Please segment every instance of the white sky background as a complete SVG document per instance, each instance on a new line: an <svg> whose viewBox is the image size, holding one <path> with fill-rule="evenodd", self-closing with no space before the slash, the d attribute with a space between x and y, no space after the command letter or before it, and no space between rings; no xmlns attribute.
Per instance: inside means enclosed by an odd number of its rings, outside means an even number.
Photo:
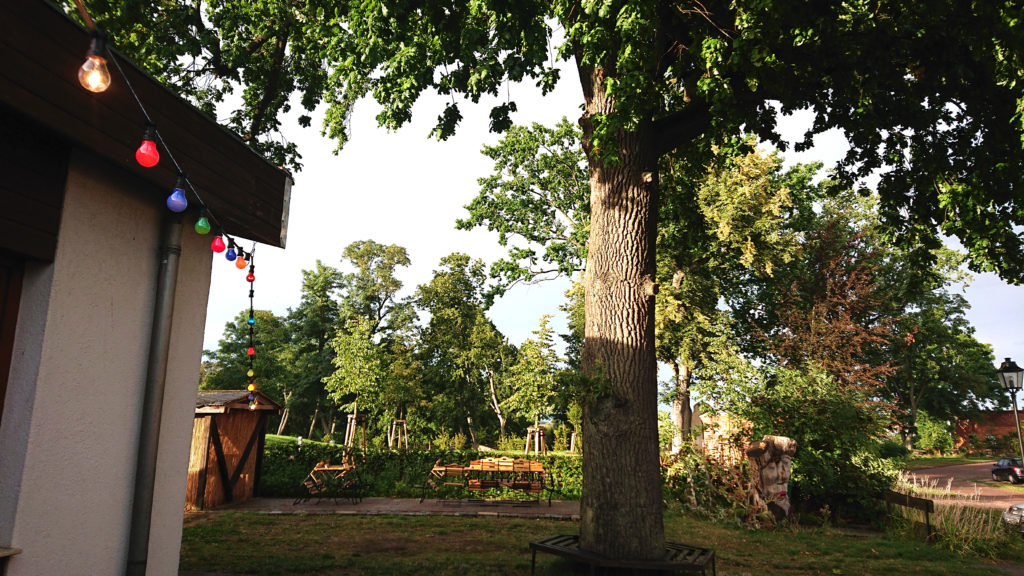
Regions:
<svg viewBox="0 0 1024 576"><path fill-rule="evenodd" d="M284 123L286 137L298 143L304 169L296 174L292 191L286 251L259 244L256 251L255 307L282 315L299 304L303 270L313 269L318 259L331 266L340 267L343 248L354 241L371 239L381 244L397 244L407 248L412 265L398 271L406 296L431 278L442 256L458 251L489 263L504 254L495 234L481 228L469 232L454 229L455 220L468 215L464 208L478 193L477 179L491 174L493 163L479 152L483 145L497 144L499 136L488 132L488 113L493 102L504 102L505 96L475 104L459 101L464 118L455 136L441 143L427 136L447 100L436 96L423 96L414 111L413 121L394 134L377 127L375 116L380 107L370 99L356 105L348 145L335 157L334 142L318 135L322 114L314 115L313 128L299 128L292 113ZM982 274L965 292L972 307L968 315L979 340L992 345L997 362L1008 356L1024 362L1024 287L1012 287L991 274ZM519 284L493 306L488 315L516 346L528 338L545 312L556 315L552 327L559 333L566 332L564 317L558 310L569 282L563 279L530 286ZM555 91L544 97L532 84L513 86L509 93L520 109L512 118L517 125L535 122L551 126L566 115L573 122L579 117L582 94L574 72L566 69ZM227 323L249 305L245 273L215 254L204 345L205 350L215 349ZM840 157L846 145L840 134L820 135L813 151L785 154L787 163L821 160L827 166ZM800 138L809 121L808 114L782 120L781 129L790 141Z"/></svg>

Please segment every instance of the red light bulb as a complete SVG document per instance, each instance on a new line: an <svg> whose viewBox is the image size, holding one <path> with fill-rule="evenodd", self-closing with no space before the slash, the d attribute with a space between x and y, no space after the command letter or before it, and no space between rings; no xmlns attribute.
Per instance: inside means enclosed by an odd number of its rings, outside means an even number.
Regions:
<svg viewBox="0 0 1024 576"><path fill-rule="evenodd" d="M215 252L219 253L225 250L226 246L223 240L220 236L216 236L213 240L211 244L211 249Z"/></svg>
<svg viewBox="0 0 1024 576"><path fill-rule="evenodd" d="M154 167L159 161L160 156L155 141L155 126L151 125L147 125L142 142L136 152L135 156L138 163L144 167Z"/></svg>
<svg viewBox="0 0 1024 576"><path fill-rule="evenodd" d="M249 273L246 278L247 281L251 283L254 282L255 278L254 274L253 273Z"/></svg>
<svg viewBox="0 0 1024 576"><path fill-rule="evenodd" d="M255 353L255 348L250 346L247 350L247 354L252 357Z"/></svg>

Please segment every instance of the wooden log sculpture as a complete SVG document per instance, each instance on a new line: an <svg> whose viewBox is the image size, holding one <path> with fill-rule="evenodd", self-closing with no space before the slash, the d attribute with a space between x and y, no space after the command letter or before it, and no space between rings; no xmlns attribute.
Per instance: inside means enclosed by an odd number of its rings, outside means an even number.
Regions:
<svg viewBox="0 0 1024 576"><path fill-rule="evenodd" d="M791 459L797 449L797 442L789 437L767 435L759 442L749 444L746 450L755 482L756 494L779 522L789 516L790 502L788 496L788 486L791 469Z"/></svg>

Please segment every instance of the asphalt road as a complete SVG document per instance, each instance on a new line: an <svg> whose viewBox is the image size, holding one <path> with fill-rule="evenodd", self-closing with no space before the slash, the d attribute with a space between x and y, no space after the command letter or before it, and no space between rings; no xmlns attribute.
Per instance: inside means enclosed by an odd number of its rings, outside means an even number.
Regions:
<svg viewBox="0 0 1024 576"><path fill-rule="evenodd" d="M1011 488L1009 482L994 482L991 477L991 469L994 459L990 461L924 469L906 473L905 478L919 486L924 486L939 490L948 490L953 493L970 498L976 505L988 508L1004 509L1015 503L1024 502L1024 483ZM943 499L935 497L936 502L941 503Z"/></svg>

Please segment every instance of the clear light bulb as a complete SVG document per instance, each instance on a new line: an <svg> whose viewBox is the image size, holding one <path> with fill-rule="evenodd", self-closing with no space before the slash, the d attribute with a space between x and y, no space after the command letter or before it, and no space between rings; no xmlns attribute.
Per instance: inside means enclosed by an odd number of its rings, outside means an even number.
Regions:
<svg viewBox="0 0 1024 576"><path fill-rule="evenodd" d="M87 51L86 60L81 66L78 73L78 79L81 85L90 92L99 93L104 91L109 87L111 79L106 60L103 55L105 51L105 38L98 33L93 35L89 50Z"/></svg>

